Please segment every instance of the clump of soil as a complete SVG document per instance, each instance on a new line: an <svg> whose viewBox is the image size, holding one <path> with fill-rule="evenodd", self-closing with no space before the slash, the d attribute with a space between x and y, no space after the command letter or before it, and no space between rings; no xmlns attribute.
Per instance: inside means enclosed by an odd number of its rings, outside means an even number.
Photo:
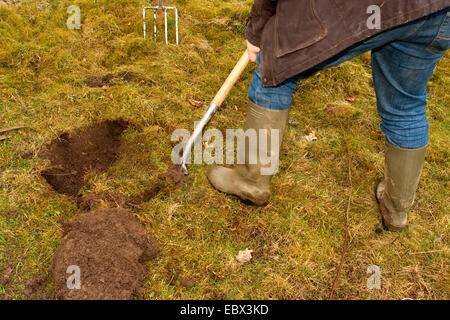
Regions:
<svg viewBox="0 0 450 320"><path fill-rule="evenodd" d="M153 198L158 194L161 189L159 186L157 186L146 190L142 193L134 197L128 198L127 203L127 205L138 205L147 202Z"/></svg>
<svg viewBox="0 0 450 320"><path fill-rule="evenodd" d="M183 277L183 278L180 279L180 282L181 286L182 286L188 289L192 288L195 284L196 283L192 280L188 278Z"/></svg>
<svg viewBox="0 0 450 320"><path fill-rule="evenodd" d="M167 176L172 183L178 188L183 188L184 186L188 186L192 184L192 182L181 170L181 166L176 165L172 164L173 165L170 165L166 173Z"/></svg>
<svg viewBox="0 0 450 320"><path fill-rule="evenodd" d="M96 300L103 299L130 299L141 294L143 287L143 281L146 271L145 262L155 257L159 251L158 243L153 237L149 235L128 210L118 208L93 211L78 217L69 222L63 222L63 240L55 255L53 263L53 274L56 299ZM68 289L67 282L69 276L66 272L68 267L73 265L80 267L80 289Z"/></svg>
<svg viewBox="0 0 450 320"><path fill-rule="evenodd" d="M27 152L21 155L21 157L22 159L29 160L33 158L34 157L34 153L32 152Z"/></svg>
<svg viewBox="0 0 450 320"><path fill-rule="evenodd" d="M81 188L86 184L84 177L89 172L101 173L108 169L114 162L117 156L117 151L120 145L120 137L129 124L125 121L121 120L107 120L96 125L79 130L73 133L63 133L48 146L44 150L39 153L39 157L50 160L51 166L40 173L46 180L57 192L71 196L76 196Z"/></svg>
<svg viewBox="0 0 450 320"><path fill-rule="evenodd" d="M109 85L111 81L114 77L113 74L109 73L102 77L95 77L97 76L89 77L89 78L85 80L86 85L92 88L95 87L103 87Z"/></svg>

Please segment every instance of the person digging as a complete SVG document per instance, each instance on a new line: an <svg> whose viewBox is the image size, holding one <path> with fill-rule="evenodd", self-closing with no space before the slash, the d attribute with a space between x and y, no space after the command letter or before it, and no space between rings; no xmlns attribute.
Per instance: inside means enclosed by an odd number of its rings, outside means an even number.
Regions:
<svg viewBox="0 0 450 320"><path fill-rule="evenodd" d="M414 201L423 166L429 138L426 110L427 100L426 85L433 73L436 65L450 46L450 0L393 0L389 1L359 0L336 0L332 1L310 0L254 0L246 30L247 51L251 61L258 63L259 67L253 76L248 93L249 100L247 118L243 129L275 129L280 133L278 138L268 135L268 139L280 139L274 143L268 142L269 152L278 154L286 127L293 94L299 81L307 78L319 71L339 64L368 51L372 52L373 81L377 99L377 107L381 120L380 126L385 136L385 165L384 178L377 187L376 194L384 224L390 231L399 231L407 228L407 215ZM208 169L207 177L214 188L225 193L237 196L256 205L264 205L270 198L270 182L273 174L261 174L265 166L258 157L259 147L251 148L246 146L245 162L232 168L215 166ZM253 158L258 161L249 162Z"/></svg>

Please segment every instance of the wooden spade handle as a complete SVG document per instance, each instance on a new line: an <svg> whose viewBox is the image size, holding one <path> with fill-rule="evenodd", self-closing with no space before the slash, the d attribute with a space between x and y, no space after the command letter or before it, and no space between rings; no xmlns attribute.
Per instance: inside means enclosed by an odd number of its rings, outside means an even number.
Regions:
<svg viewBox="0 0 450 320"><path fill-rule="evenodd" d="M231 90L240 77L243 72L246 68L250 61L246 50L236 65L216 95L212 102L216 105L220 106L228 95Z"/></svg>

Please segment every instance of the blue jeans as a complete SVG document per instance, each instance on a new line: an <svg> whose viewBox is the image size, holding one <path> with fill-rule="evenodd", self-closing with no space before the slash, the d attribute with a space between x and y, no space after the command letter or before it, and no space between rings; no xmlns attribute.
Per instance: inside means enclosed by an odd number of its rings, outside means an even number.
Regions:
<svg viewBox="0 0 450 320"><path fill-rule="evenodd" d="M339 64L372 49L372 62L373 80L377 98L378 112L382 120L380 126L385 135L388 142L395 146L408 149L415 149L420 148L428 144L428 131L429 127L426 113L427 97L426 86L433 73L437 63L443 56L446 50L450 48L450 8L382 33L349 48L332 58L302 73L287 80L277 87L262 88L259 69L255 72L249 89L249 99L256 104L269 109L286 110L290 108L293 94L296 89L298 81L309 77L319 71ZM257 64L261 64L258 56Z"/></svg>

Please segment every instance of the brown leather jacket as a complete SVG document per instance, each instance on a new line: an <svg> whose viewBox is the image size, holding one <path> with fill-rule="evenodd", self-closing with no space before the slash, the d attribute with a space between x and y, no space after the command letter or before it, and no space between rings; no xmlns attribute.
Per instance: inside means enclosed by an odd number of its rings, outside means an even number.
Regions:
<svg viewBox="0 0 450 320"><path fill-rule="evenodd" d="M287 79L304 71L332 57L352 45L383 31L441 10L450 7L450 0L255 0L250 14L250 18L246 31L246 38L253 44L261 48L261 64L262 82L264 87L276 86ZM381 29L369 29L367 21L374 13L368 11L368 6L379 5L381 17Z"/></svg>

